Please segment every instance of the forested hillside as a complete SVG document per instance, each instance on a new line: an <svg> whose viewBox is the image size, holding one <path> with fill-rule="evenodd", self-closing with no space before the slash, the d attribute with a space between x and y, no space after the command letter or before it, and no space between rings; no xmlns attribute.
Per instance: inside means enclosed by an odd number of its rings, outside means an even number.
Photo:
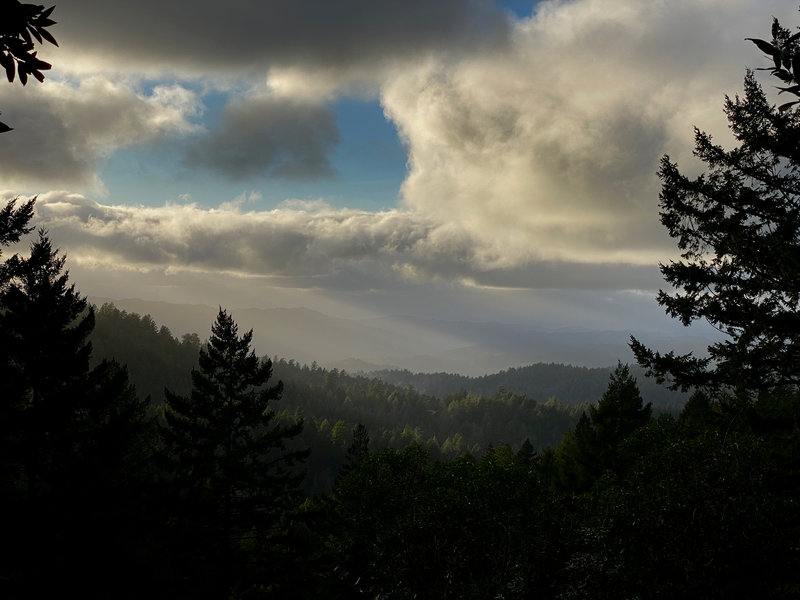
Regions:
<svg viewBox="0 0 800 600"><path fill-rule="evenodd" d="M399 386L410 386L422 393L439 397L465 390L473 394L492 395L499 390L521 394L543 401L553 398L564 404L571 406L595 402L605 389L613 368L592 368L550 363L540 363L527 366L514 368L478 377L472 377L448 373L415 373L405 370L386 370L370 371L368 375ZM677 411L684 405L688 395L670 390L647 377L643 369L634 366L631 371L638 381L643 397L660 409Z"/></svg>
<svg viewBox="0 0 800 600"><path fill-rule="evenodd" d="M500 389L484 394L460 388L438 396L422 393L405 383L394 385L374 376L354 375L276 357L272 360L274 377L283 383L283 396L273 407L284 421L302 415L307 426L297 439L312 449L306 483L307 489L317 492L329 490L343 461L352 431L357 424L364 424L371 437L371 449L403 448L413 443L421 444L437 457L452 458L466 452L481 454L490 444L499 445L507 443L518 449L527 439L536 451L557 444L567 429L575 424L588 402L566 404L555 398L537 398ZM91 338L94 347L93 360L114 359L127 366L130 379L140 396L150 396L155 406L163 405L165 389L185 395L191 388L190 370L196 367L201 342L198 334L186 335L179 341L166 327L157 325L150 317L119 310L107 303L95 310L96 326ZM605 387L609 371L605 370L594 400L599 397ZM543 369L560 371L564 367L553 365Z"/></svg>

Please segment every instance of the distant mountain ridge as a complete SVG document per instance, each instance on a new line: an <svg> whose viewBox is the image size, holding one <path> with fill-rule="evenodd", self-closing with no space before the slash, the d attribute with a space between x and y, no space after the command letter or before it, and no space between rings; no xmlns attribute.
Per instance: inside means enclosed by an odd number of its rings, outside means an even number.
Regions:
<svg viewBox="0 0 800 600"><path fill-rule="evenodd" d="M606 390L613 367L591 368L549 363L537 363L521 367L508 369L477 377L443 373L412 373L406 370L374 370L364 373L370 377L375 377L387 383L398 386L410 386L419 392L439 398L464 390L473 394L492 396L499 391L528 396L541 403L554 398L565 405L576 405L585 403L596 404ZM682 407L689 395L671 391L645 376L640 368L633 366L630 371L635 378L645 403L651 402L655 408Z"/></svg>
<svg viewBox="0 0 800 600"><path fill-rule="evenodd" d="M298 362L354 371L397 370L425 373L444 372L476 377L537 363L556 363L586 367L611 367L619 361L632 363L633 357L627 345L630 331L584 331L539 329L523 324L456 322L396 316L358 320L335 317L301 307L232 309L231 313L242 330L254 329L253 347L260 354L293 358ZM90 298L97 305L110 301L119 309L150 316L178 336L188 333L197 333L201 340L207 338L219 308L203 305L174 304L136 299ZM676 338L658 334L635 332L637 336L657 349L675 349L680 352L703 351L710 340L698 338Z"/></svg>

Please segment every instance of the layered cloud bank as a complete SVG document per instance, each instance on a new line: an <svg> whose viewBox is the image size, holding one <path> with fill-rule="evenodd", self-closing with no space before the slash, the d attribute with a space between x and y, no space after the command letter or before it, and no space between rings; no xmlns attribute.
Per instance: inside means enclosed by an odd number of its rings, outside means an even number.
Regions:
<svg viewBox="0 0 800 600"><path fill-rule="evenodd" d="M38 196L37 218L69 253L72 261L84 267L103 269L127 268L134 271L180 269L206 273L221 272L245 277L252 276L278 287L362 290L390 289L407 282L454 281L470 286L589 289L648 289L657 281L651 264L621 269L619 264L594 264L517 258L514 262L458 225L452 225L408 211L395 210L377 213L355 210L335 210L322 203L289 201L272 211L242 211L242 202L235 202L207 210L192 204L151 207L105 206L74 193L50 192Z"/></svg>
<svg viewBox="0 0 800 600"><path fill-rule="evenodd" d="M584 0L539 2L530 19L517 19L491 2L463 0L436 2L227 2L117 2L104 5L77 0L60 10L57 36L63 49L48 55L58 68L44 86L0 86L0 107L18 131L0 139L0 173L7 195L40 193L37 217L74 261L88 268L227 273L258 278L269 285L307 289L389 290L426 280L496 288L612 290L652 290L660 284L656 264L675 254L658 221L658 159L665 153L692 169L692 125L710 131L723 143L730 142L721 108L725 94L740 90L744 68L767 64L744 36L767 37L772 14L791 26L797 11L784 2L737 0ZM164 206L124 206L103 195L102 162L122 148L165 146L188 173L201 172L261 189L273 178L304 180L335 175L330 158L341 138L331 102L344 96L378 98L408 150L408 170L396 210L377 212L289 202L270 210L221 198L217 208L179 202ZM226 98L214 118L207 118L210 98Z"/></svg>

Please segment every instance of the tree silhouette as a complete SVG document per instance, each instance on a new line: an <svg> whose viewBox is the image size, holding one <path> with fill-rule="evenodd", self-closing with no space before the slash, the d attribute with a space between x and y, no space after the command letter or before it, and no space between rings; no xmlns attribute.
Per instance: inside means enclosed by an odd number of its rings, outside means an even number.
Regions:
<svg viewBox="0 0 800 600"><path fill-rule="evenodd" d="M695 129L695 153L707 166L708 171L693 179L683 175L668 156L663 157L659 174L662 181L661 220L682 251L681 260L660 265L665 280L679 292L659 292L658 301L670 316L678 319L685 325L702 318L728 337L709 346L707 357L654 352L632 337L631 346L639 363L660 380L670 379L672 388L707 387L711 389L735 389L746 392L796 386L800 383L800 198L800 114L795 100L776 108L768 100L752 71L746 73L743 98L726 98L725 109L730 128L740 145L729 151L714 143L708 134ZM756 38L751 40L773 60L774 66L766 68L782 82L796 84L779 88L781 93L800 94L800 45L800 34L791 35L774 20L772 44Z"/></svg>
<svg viewBox="0 0 800 600"><path fill-rule="evenodd" d="M38 58L35 49L34 39L40 43L47 41L57 46L57 42L47 28L57 23L49 18L55 6L45 9L44 5L24 4L16 0L5 0L0 11L0 64L5 70L8 81L13 82L17 76L22 85L26 85L29 74L42 83L44 75L40 72L51 68L50 64ZM14 129L0 121L0 134Z"/></svg>
<svg viewBox="0 0 800 600"><path fill-rule="evenodd" d="M291 424L276 423L270 403L280 399L283 384L267 385L272 371L271 360L260 361L250 348L252 330L239 337L238 327L227 312L220 308L207 348L200 350L199 369L192 372L193 388L189 398L166 392L166 425L162 430L173 487L178 494L175 521L182 548L182 562L179 566L195 594L217 594L228 589L242 577L252 559L244 550L262 542L299 497L298 485L303 475L293 468L307 457L307 451L287 448L288 444L302 431L302 421Z"/></svg>
<svg viewBox="0 0 800 600"><path fill-rule="evenodd" d="M136 546L132 538L115 538L135 522L136 499L129 494L137 466L147 462L143 460L146 423L146 404L138 400L123 368L105 361L90 371L91 343L87 340L94 324L94 313L69 281L64 262L42 229L27 259L19 259L12 276L0 292L0 492L6 508L0 517L0 529L4 530L0 566L0 595L36 597L52 596L50 586L89 593L130 566L126 559Z"/></svg>
<svg viewBox="0 0 800 600"><path fill-rule="evenodd" d="M2 257L2 247L17 243L22 236L33 230L29 223L33 216L33 210L35 198L25 201L21 206L16 207L17 199L10 200L4 208L0 210L0 257ZM0 291L5 286L19 262L19 257L15 256L7 261L0 263Z"/></svg>

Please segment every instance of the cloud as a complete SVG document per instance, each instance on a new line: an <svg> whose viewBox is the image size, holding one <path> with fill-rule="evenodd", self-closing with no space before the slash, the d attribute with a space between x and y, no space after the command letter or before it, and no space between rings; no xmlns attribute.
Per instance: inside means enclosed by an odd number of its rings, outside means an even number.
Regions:
<svg viewBox="0 0 800 600"><path fill-rule="evenodd" d="M740 90L745 64L760 64L760 54L743 38L769 28L770 7L780 16L787 10L774 1L768 7L741 0L727 2L690 0L634 2L627 0L542 1L531 19L516 23L509 50L466 56L452 64L433 59L392 74L383 86L381 99L387 116L395 123L409 150L409 172L402 189L404 207L413 213L456 224L477 241L487 263L511 276L518 264L556 263L651 265L674 254L674 245L658 222L658 160L665 152L692 169L692 124L711 131L722 143L731 141L722 109L723 93Z"/></svg>
<svg viewBox="0 0 800 600"><path fill-rule="evenodd" d="M48 80L47 85L0 86L0 102L5 118L16 130L3 135L3 142L0 146L0 161L4 186L28 189L57 185L83 188L100 185L96 175L98 161L117 149L140 143L153 142L175 134L184 134L194 130L192 119L199 110L198 100L194 93L178 85L158 86L148 93L140 91L133 86L101 76L92 76L76 84Z"/></svg>
<svg viewBox="0 0 800 600"><path fill-rule="evenodd" d="M360 0L269 0L258 2L247 0L175 2L166 3L153 0L121 0L110 3L99 3L88 0L74 0L53 14L59 22L54 34L75 68L119 69L149 72L191 69L200 74L240 72L255 68L263 71L267 66L309 64L327 68L356 63L369 64L405 57L415 57L438 51L451 52L460 48L481 48L502 43L508 31L508 17L492 3L481 0L384 0L380 2L364 2Z"/></svg>
<svg viewBox="0 0 800 600"><path fill-rule="evenodd" d="M111 76L96 76L80 84L49 82L20 101L0 95L5 118L22 128L11 110L30 110L30 135L19 149L6 149L0 159L15 181L65 182L64 187L92 180L95 163L113 149L177 135L191 142L186 164L219 173L232 180L260 177L321 177L331 172L328 156L338 138L335 120L323 103L364 76L380 88L381 103L408 148L409 168L399 209L376 213L289 202L272 211L245 210L242 202L207 210L193 205L150 207L105 206L72 193L42 194L38 218L81 266L171 269L262 278L278 286L346 290L396 289L409 283L453 282L474 288L652 289L660 285L656 264L675 254L675 248L658 221L658 159L665 152L692 169L692 124L708 130L723 144L730 141L722 109L723 93L740 90L745 65L760 66L766 62L744 37L768 30L770 13L790 23L784 3L741 0L676 0L672 1L586 0L540 2L532 18L512 23L488 2L309 2L156 4L149 2L71 3L75 21L59 15L63 46L81 48L74 67L120 64L122 72L177 71L207 76L209 88L222 89L226 72L237 78L253 67L261 77L235 88L251 90L228 103L215 124L196 128L197 94L181 86L163 86L146 93Z"/></svg>
<svg viewBox="0 0 800 600"><path fill-rule="evenodd" d="M75 193L51 192L40 195L37 205L37 224L46 227L74 262L85 268L127 268L142 271L167 269L231 274L261 278L278 287L361 290L394 288L409 283L457 281L468 286L507 286L534 288L630 289L651 287L656 280L654 267L624 268L611 264L574 264L535 260L499 267L486 258L486 250L465 230L402 211L394 210L377 213L328 207L320 204L290 204L271 211L242 211L238 203L229 203L218 209L203 209L193 205L169 205L155 208L101 205Z"/></svg>
<svg viewBox="0 0 800 600"><path fill-rule="evenodd" d="M332 174L332 169L328 160L328 153L338 140L339 135L334 116L330 110L319 104L311 104L268 95L235 99L225 107L219 122L212 130L193 139L186 158L187 165L207 168L233 180L259 176L274 176L288 178L314 178Z"/></svg>

